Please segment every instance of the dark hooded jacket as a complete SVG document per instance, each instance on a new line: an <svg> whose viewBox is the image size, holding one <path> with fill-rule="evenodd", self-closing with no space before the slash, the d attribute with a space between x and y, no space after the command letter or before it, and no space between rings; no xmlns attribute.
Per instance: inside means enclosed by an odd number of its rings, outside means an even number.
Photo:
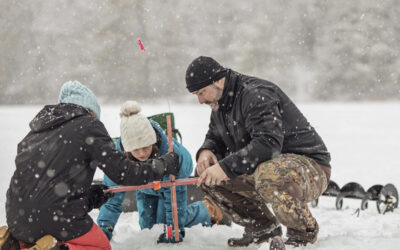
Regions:
<svg viewBox="0 0 400 250"><path fill-rule="evenodd" d="M16 168L7 193L6 212L8 225L14 237L25 242L34 242L49 233L61 241L67 241L78 237L86 233L91 229L93 222L89 215L89 204L85 194L91 185L96 168L98 167L117 184L130 185L139 185L161 178L164 174L165 167L163 159L155 159L144 163L131 161L115 149L115 145L101 122L90 115L87 109L73 104L46 105L30 123L31 132L18 144L18 152L15 160Z"/></svg>
<svg viewBox="0 0 400 250"><path fill-rule="evenodd" d="M257 78L240 74L228 69L222 96L218 103L220 108L216 111L212 111L209 127L205 141L197 153L197 160L201 150L208 149L218 156L220 165L229 178L234 178L243 174L252 174L260 163L264 162L284 153L293 153L308 156L320 164L330 167L330 155L321 138L300 111L284 92L277 86L270 82Z"/></svg>

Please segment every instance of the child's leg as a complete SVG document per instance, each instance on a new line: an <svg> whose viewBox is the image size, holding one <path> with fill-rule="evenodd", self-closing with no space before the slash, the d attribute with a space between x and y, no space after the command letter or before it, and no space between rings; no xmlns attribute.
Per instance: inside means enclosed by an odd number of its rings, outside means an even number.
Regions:
<svg viewBox="0 0 400 250"><path fill-rule="evenodd" d="M156 219L156 224L165 224L166 222L165 208L164 204L164 200L161 197L158 199L157 208L156 214L157 212Z"/></svg>
<svg viewBox="0 0 400 250"><path fill-rule="evenodd" d="M202 224L204 226L211 226L210 216L206 206L205 205L202 201L198 201L188 205L186 208L185 215L186 218L184 227L191 227L198 224ZM221 216L222 218L222 213Z"/></svg>
<svg viewBox="0 0 400 250"><path fill-rule="evenodd" d="M150 229L156 224L157 209L157 205L159 197L157 196L149 195L142 193L137 192L136 194L137 206L139 217L139 224L142 230L147 228Z"/></svg>

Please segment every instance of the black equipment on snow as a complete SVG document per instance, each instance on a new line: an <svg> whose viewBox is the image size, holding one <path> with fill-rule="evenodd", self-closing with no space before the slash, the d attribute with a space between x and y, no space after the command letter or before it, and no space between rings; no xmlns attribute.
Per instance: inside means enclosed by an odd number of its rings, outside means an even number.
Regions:
<svg viewBox="0 0 400 250"><path fill-rule="evenodd" d="M336 203L335 201L336 209L338 210L342 209L344 197L345 198L361 199L361 210L364 210L368 208L368 200L376 201L377 211L382 214L393 211L394 209L398 207L398 193L396 188L393 184L379 185L375 185L371 187L366 191L364 189L359 183L353 182L348 183L341 188L333 181L330 182L326 190L323 194L323 196L327 196L336 197ZM317 199L310 203L312 207L316 207L318 204L318 199Z"/></svg>

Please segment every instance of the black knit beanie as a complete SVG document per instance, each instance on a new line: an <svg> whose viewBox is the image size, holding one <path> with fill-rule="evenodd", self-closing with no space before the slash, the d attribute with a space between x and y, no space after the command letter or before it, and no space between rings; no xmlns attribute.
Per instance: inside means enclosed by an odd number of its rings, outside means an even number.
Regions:
<svg viewBox="0 0 400 250"><path fill-rule="evenodd" d="M192 61L188 67L186 73L186 86L189 92L193 92L212 84L213 82L217 81L226 75L227 70L211 57L200 56Z"/></svg>

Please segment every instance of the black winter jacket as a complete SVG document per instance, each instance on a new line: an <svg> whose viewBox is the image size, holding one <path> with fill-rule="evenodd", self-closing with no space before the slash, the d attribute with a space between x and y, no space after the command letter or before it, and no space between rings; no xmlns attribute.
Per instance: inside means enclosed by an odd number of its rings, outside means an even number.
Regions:
<svg viewBox="0 0 400 250"><path fill-rule="evenodd" d="M240 74L229 69L225 82L223 93L219 102L219 109L211 113L209 128L205 141L197 153L197 159L202 150L209 149L220 159L219 163L228 177L233 178L243 174L252 174L260 163L267 161L280 154L291 153L308 156L323 165L330 167L330 155L321 138L300 111L284 92L275 84L261 79Z"/></svg>
<svg viewBox="0 0 400 250"><path fill-rule="evenodd" d="M99 120L92 117L85 108L72 104L46 105L30 123L31 132L18 144L18 153L15 160L16 168L7 193L6 212L8 225L14 237L25 242L34 242L41 237L49 233L61 241L67 241L78 237L86 233L91 229L93 222L89 215L88 201L85 194L91 185L96 168L98 167L117 184L130 185L140 185L163 177L165 168L163 160L155 159L144 163L131 161L116 150L113 142L103 124Z"/></svg>

